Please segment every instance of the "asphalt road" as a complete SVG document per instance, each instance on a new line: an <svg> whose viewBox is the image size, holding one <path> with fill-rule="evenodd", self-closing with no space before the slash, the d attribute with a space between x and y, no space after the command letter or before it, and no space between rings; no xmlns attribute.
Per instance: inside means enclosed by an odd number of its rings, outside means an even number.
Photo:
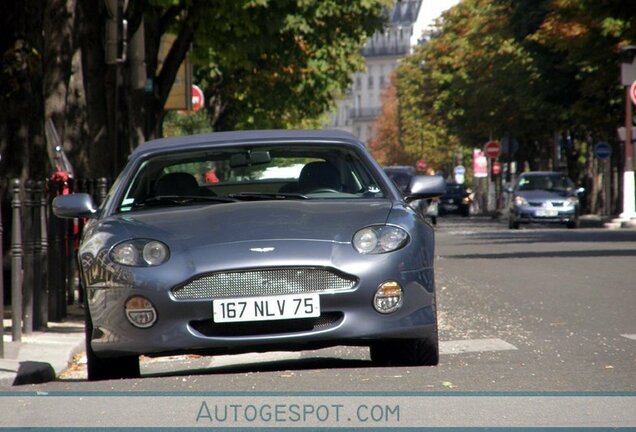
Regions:
<svg viewBox="0 0 636 432"><path fill-rule="evenodd" d="M442 217L437 221L436 270L442 358L438 367L374 367L365 348L340 347L295 353L283 352L210 357L186 356L141 360L142 379L88 382L81 358L55 382L21 387L20 394L0 395L0 425L42 427L136 426L207 427L343 427L469 427L558 426L575 428L587 426L636 427L636 253L636 230L578 229L535 227L509 231L504 223L487 218Z"/></svg>
<svg viewBox="0 0 636 432"><path fill-rule="evenodd" d="M436 275L440 319L441 361L438 367L398 368L374 367L370 362L367 349L344 347L294 353L287 352L213 357L184 356L154 359L142 358L143 379L89 383L85 381L85 369L80 363L63 375L62 380L34 387L43 390L91 391L95 390L208 391L315 391L338 392L394 391L418 392L437 391L497 392L520 391L556 392L636 391L636 230L579 229L575 230L536 226L513 231L500 222L486 218L440 217L437 227L437 256Z"/></svg>

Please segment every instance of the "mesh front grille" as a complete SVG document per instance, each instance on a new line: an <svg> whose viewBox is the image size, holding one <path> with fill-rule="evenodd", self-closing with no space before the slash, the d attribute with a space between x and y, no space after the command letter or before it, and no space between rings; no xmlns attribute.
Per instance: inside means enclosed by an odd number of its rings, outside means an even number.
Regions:
<svg viewBox="0 0 636 432"><path fill-rule="evenodd" d="M238 297L260 296L305 293L318 293L327 291L351 290L357 282L354 277L319 268L284 268L282 269L248 270L242 271L215 273L203 276L171 291L177 300L191 300Z"/></svg>

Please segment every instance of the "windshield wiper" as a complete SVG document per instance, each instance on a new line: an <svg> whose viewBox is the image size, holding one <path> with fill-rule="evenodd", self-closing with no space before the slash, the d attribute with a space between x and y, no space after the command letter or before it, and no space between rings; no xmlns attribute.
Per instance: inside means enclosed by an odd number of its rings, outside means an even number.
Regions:
<svg viewBox="0 0 636 432"><path fill-rule="evenodd" d="M296 193L272 193L243 192L239 193L229 194L228 197L236 200L247 201L270 200L304 199L308 199L308 197L302 194Z"/></svg>
<svg viewBox="0 0 636 432"><path fill-rule="evenodd" d="M136 202L133 205L134 208L157 206L164 205L186 205L194 203L210 202L215 203L230 203L235 202L238 200L228 197L206 196L190 196L168 195L162 195L149 198L144 201Z"/></svg>

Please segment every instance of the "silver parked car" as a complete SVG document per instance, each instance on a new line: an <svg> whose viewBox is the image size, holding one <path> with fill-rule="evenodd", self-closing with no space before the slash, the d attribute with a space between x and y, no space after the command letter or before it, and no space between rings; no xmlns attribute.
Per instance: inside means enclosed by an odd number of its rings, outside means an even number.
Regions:
<svg viewBox="0 0 636 432"><path fill-rule="evenodd" d="M564 224L569 228L578 228L580 209L579 196L584 189L577 189L572 181L563 174L556 172L535 171L537 172L527 172L520 175L514 187L507 191L512 194L509 204L509 229L518 229L521 223L553 223Z"/></svg>
<svg viewBox="0 0 636 432"><path fill-rule="evenodd" d="M442 177L416 177L404 198L360 142L348 133L319 131L254 131L219 133L158 140L142 144L133 153L99 210L87 194L58 196L52 206L57 217L89 217L79 248L81 279L87 305L86 322L88 373L91 380L139 376L139 355L158 356L180 353L212 354L307 349L337 345L369 346L372 360L380 364L433 365L438 363L438 335L433 264L434 230L406 201L440 196L446 187Z"/></svg>

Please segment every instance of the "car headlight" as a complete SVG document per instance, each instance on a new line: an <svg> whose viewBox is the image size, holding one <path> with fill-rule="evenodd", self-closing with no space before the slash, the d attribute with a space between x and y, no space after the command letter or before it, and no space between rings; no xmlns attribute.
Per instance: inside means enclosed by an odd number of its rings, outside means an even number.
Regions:
<svg viewBox="0 0 636 432"><path fill-rule="evenodd" d="M394 226L383 225L379 226L366 227L356 232L353 238L353 246L359 253L366 254L378 254L390 252L398 249L404 246L408 240L408 234L404 229Z"/></svg>
<svg viewBox="0 0 636 432"><path fill-rule="evenodd" d="M517 206L528 206L528 202L524 197L520 196L515 196L514 199L514 204Z"/></svg>
<svg viewBox="0 0 636 432"><path fill-rule="evenodd" d="M161 242L155 240L143 239L135 239L122 242L113 247L110 253L111 259L116 263L127 266L137 266L144 267L161 265L168 260L170 254L167 246Z"/></svg>
<svg viewBox="0 0 636 432"><path fill-rule="evenodd" d="M578 198L576 197L568 197L566 201L566 204L569 206L574 206L578 204L579 202Z"/></svg>

